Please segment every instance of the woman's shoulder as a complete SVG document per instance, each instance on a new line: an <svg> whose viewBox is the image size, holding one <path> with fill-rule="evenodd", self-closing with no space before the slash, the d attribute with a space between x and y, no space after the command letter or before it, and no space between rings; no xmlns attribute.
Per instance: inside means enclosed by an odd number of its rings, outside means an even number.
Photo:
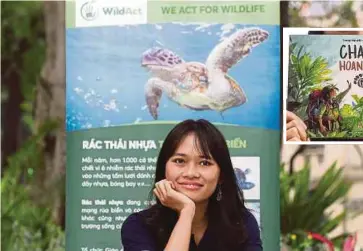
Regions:
<svg viewBox="0 0 363 251"><path fill-rule="evenodd" d="M146 229L146 224L145 226L144 219L150 214L150 210L149 208L141 211L130 214L125 220L122 226L122 232L126 232L127 230L138 229Z"/></svg>
<svg viewBox="0 0 363 251"><path fill-rule="evenodd" d="M247 209L247 210L244 211L243 218L243 222L245 223L246 227L258 227L258 224L256 219L254 215L251 211Z"/></svg>
<svg viewBox="0 0 363 251"><path fill-rule="evenodd" d="M262 244L259 225L255 217L251 211L247 210L246 210L243 216L243 221L245 225L245 229L247 230L247 242L246 244L253 250L262 250Z"/></svg>
<svg viewBox="0 0 363 251"><path fill-rule="evenodd" d="M128 216L124 222L121 229L121 240L125 250L154 250L154 242L153 238L144 221L145 217L149 214L150 210L146 209L139 212L133 213Z"/></svg>

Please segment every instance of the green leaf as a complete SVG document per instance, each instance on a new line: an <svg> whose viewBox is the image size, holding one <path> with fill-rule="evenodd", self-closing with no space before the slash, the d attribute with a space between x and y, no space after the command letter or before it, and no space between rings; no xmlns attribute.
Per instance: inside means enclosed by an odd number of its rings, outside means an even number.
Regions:
<svg viewBox="0 0 363 251"><path fill-rule="evenodd" d="M35 130L35 125L34 118L29 114L24 114L22 118L24 123L26 124L31 131L33 134Z"/></svg>
<svg viewBox="0 0 363 251"><path fill-rule="evenodd" d="M307 231L318 232L325 235L334 230L342 221L345 213L332 218L326 212L327 208L345 197L351 188L351 184L343 179L342 168L338 167L335 161L319 180L316 185L311 191L309 179L309 164L305 163L304 167L299 171L290 176L281 167L280 176L281 220L281 232L282 236L288 236L289 233L295 233L301 231ZM302 243L303 239L299 239L296 243Z"/></svg>
<svg viewBox="0 0 363 251"><path fill-rule="evenodd" d="M360 99L358 95L354 94L355 95L351 95L355 102L358 103L360 102Z"/></svg>
<svg viewBox="0 0 363 251"><path fill-rule="evenodd" d="M21 108L23 112L31 113L33 110L33 104L27 101L24 102L20 104L20 108Z"/></svg>
<svg viewBox="0 0 363 251"><path fill-rule="evenodd" d="M47 204L41 204L33 199L34 192L37 188L36 179L34 175L26 171L30 168L37 173L44 171L42 160L42 144L40 144L46 135L50 133L59 126L60 121L47 121L41 126L37 132L27 140L17 152L8 159L8 165L3 175L1 184L2 196L2 208L1 212L2 230L2 249L22 251L31 250L64 250L64 232L57 226L52 221L51 207ZM51 190L47 192L50 194Z"/></svg>
<svg viewBox="0 0 363 251"><path fill-rule="evenodd" d="M337 216L332 219L328 220L328 222L320 228L318 232L324 235L325 235L329 233L338 227L344 220L346 216L346 212L342 212Z"/></svg>
<svg viewBox="0 0 363 251"><path fill-rule="evenodd" d="M309 192L309 185L310 171L310 167L308 162L306 162L304 168L300 171L298 175L294 176L296 177L295 182L295 187L296 189L293 203L297 203L299 201L303 201L303 199L307 197Z"/></svg>
<svg viewBox="0 0 363 251"><path fill-rule="evenodd" d="M301 46L297 54L297 57L300 58L300 56L304 47L302 46ZM296 43L295 42L295 44L296 44Z"/></svg>

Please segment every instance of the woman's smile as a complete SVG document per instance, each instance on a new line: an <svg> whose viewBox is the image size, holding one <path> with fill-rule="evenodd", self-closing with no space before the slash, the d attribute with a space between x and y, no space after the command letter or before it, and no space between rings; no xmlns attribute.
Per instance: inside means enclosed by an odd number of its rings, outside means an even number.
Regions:
<svg viewBox="0 0 363 251"><path fill-rule="evenodd" d="M187 181L183 182L179 182L178 185L185 189L193 191L200 190L203 186L203 185L197 182Z"/></svg>

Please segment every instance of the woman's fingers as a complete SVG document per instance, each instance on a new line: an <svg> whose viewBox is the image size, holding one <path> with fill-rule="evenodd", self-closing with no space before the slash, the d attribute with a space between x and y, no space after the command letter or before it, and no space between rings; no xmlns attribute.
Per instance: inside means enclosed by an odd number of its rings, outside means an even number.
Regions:
<svg viewBox="0 0 363 251"><path fill-rule="evenodd" d="M165 187L162 185L162 181L160 181L156 183L155 186L161 198L164 200L166 195Z"/></svg>
<svg viewBox="0 0 363 251"><path fill-rule="evenodd" d="M160 181L155 184L154 194L158 197L160 201L166 201L173 191L175 191L175 186L172 182L165 179Z"/></svg>
<svg viewBox="0 0 363 251"><path fill-rule="evenodd" d="M160 181L155 184L154 194L158 197L160 201L165 201L169 198L173 191L175 191L175 186L173 182L165 179Z"/></svg>
<svg viewBox="0 0 363 251"><path fill-rule="evenodd" d="M170 195L173 189L172 186L172 182L168 181L167 181L163 183L165 184L164 185L168 195Z"/></svg>
<svg viewBox="0 0 363 251"><path fill-rule="evenodd" d="M163 198L164 199L166 199L170 193L171 190L170 181L168 181L165 179L163 180L162 180L156 183L156 187L159 193Z"/></svg>
<svg viewBox="0 0 363 251"><path fill-rule="evenodd" d="M174 189L175 191L176 188L174 182L170 181L169 182L169 183L173 190Z"/></svg>
<svg viewBox="0 0 363 251"><path fill-rule="evenodd" d="M156 197L161 201L165 200L161 197L161 196L157 189L155 188L153 191Z"/></svg>

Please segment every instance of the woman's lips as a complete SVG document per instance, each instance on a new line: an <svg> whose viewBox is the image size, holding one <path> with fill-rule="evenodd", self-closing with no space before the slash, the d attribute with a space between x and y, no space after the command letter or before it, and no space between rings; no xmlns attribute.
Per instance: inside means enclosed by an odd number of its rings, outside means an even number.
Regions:
<svg viewBox="0 0 363 251"><path fill-rule="evenodd" d="M180 186L188 190L197 190L201 188L202 186L203 188L203 185L199 183L191 182L182 182L184 183L179 183Z"/></svg>

